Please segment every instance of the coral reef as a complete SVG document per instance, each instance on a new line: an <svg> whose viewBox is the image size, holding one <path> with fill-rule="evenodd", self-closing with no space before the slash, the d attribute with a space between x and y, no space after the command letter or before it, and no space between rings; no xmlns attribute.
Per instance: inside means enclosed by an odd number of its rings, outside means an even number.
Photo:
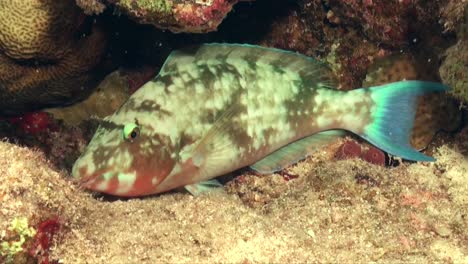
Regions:
<svg viewBox="0 0 468 264"><path fill-rule="evenodd" d="M408 32L409 16L410 8L409 1L388 1L382 0L372 1L350 0L344 1L330 0L329 5L334 14L340 17L341 23L362 27L362 32L373 41L384 43L391 46L400 46L406 42Z"/></svg>
<svg viewBox="0 0 468 264"><path fill-rule="evenodd" d="M8 113L84 99L89 94L89 98L70 107L47 109L0 120L0 136L15 144L0 141L0 262L25 263L147 263L218 262L241 263L272 262L280 263L329 262L425 263L429 262L468 263L467 241L468 215L468 127L462 128L459 102L442 95L424 97L419 104L412 143L437 159L435 163L411 163L394 158L356 138L341 139L317 151L305 160L272 175L259 175L247 169L222 177L225 192L213 192L194 197L181 191L137 199L119 199L86 192L69 179L70 168L94 133L94 117L103 117L115 111L128 96L156 74L168 52L173 48L197 42L221 41L253 43L300 52L329 64L337 78L336 87L343 90L372 86L404 79L439 80L439 63L442 51L448 48L440 72L443 82L451 86L455 97L465 105L467 86L466 1L303 0L279 1L264 0L237 4L239 12L232 13L217 33L188 35L159 31L156 27L177 32L205 32L214 30L238 0L75 0L86 14L102 14L98 17L87 17L69 1L6 0L0 3L0 112ZM109 75L92 91L109 71L104 58L108 43L125 60L120 69ZM104 33L101 21L112 24L112 30ZM145 26L129 20L121 12L140 23L153 24Z"/></svg>
<svg viewBox="0 0 468 264"><path fill-rule="evenodd" d="M240 0L195 0L185 1L163 0L144 0L140 1L128 0L106 1L94 0L77 0L77 4L89 14L102 12L104 4L113 4L122 12L126 14L138 22L144 24L151 24L162 29L167 29L173 32L182 32L199 33L215 31L224 18L231 10L233 5Z"/></svg>
<svg viewBox="0 0 468 264"><path fill-rule="evenodd" d="M102 63L106 48L106 36L99 23L95 23L84 16L72 0L57 1L51 0L38 1L32 0L11 0L0 2L0 114L16 114L20 112L33 110L47 106L67 104L77 101L87 96L109 70Z"/></svg>

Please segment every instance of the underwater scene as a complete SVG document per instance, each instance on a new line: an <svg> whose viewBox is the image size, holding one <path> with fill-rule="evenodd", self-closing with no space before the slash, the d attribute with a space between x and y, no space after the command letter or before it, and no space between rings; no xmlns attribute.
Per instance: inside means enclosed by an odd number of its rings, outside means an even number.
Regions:
<svg viewBox="0 0 468 264"><path fill-rule="evenodd" d="M331 263L468 263L468 0L0 0L0 263Z"/></svg>

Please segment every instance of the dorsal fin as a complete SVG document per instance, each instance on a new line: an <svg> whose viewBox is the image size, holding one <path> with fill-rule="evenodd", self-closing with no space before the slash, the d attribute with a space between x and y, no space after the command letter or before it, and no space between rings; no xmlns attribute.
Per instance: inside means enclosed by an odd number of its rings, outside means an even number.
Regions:
<svg viewBox="0 0 468 264"><path fill-rule="evenodd" d="M342 130L331 130L322 132L312 135L291 143L279 149L252 165L250 167L257 172L263 174L270 174L279 171L288 166L298 162L319 149L320 148L329 144L339 137L342 137L347 133Z"/></svg>
<svg viewBox="0 0 468 264"><path fill-rule="evenodd" d="M336 88L336 80L331 70L324 64L312 58L295 52L246 44L209 43L196 46L192 46L174 51L169 55L160 72L161 76L179 70L187 65L197 65L210 64L214 61L218 61L228 63L235 66L247 63L252 65L259 64L266 64L271 65L279 70L289 70L293 72L297 72L302 78L306 82L320 85L320 87L331 88Z"/></svg>

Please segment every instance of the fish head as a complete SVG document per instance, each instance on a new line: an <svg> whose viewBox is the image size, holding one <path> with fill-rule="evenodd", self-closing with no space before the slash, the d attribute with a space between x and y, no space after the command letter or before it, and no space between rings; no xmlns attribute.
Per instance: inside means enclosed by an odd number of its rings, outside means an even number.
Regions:
<svg viewBox="0 0 468 264"><path fill-rule="evenodd" d="M101 121L97 130L86 149L73 166L72 173L73 177L79 180L80 184L87 189L118 196L131 197L147 195L158 192L157 187L173 169L175 163L171 156L167 137L154 132L153 128L149 125L139 124L137 120L122 122L116 122L115 118L109 117Z"/></svg>

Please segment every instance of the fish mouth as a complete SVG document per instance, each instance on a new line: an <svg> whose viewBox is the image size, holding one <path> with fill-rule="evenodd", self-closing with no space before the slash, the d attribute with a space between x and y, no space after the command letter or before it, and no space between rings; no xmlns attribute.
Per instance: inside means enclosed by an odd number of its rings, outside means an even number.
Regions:
<svg viewBox="0 0 468 264"><path fill-rule="evenodd" d="M97 192L104 193L110 195L122 197L131 197L144 195L146 193L141 193L141 191L135 190L134 185L137 175L135 171L117 171L113 166L107 168L98 170L92 173L88 173L86 167L83 167L78 170L78 172L81 177L78 181L78 185L82 188Z"/></svg>
<svg viewBox="0 0 468 264"><path fill-rule="evenodd" d="M80 185L89 189L91 189L91 186L96 185L99 181L103 181L100 179L103 174L112 171L110 170L104 170L96 172L95 172L89 175L83 176L85 177L80 178L79 183Z"/></svg>
<svg viewBox="0 0 468 264"><path fill-rule="evenodd" d="M109 173L113 171L113 168L110 167L105 169L101 169L96 171L92 173L89 173L88 166L84 165L86 166L74 167L73 166L72 173L73 177L75 178L79 186L88 189L100 191L104 191L102 190L97 190L100 188L97 188L100 183L104 182L103 176L105 173Z"/></svg>

